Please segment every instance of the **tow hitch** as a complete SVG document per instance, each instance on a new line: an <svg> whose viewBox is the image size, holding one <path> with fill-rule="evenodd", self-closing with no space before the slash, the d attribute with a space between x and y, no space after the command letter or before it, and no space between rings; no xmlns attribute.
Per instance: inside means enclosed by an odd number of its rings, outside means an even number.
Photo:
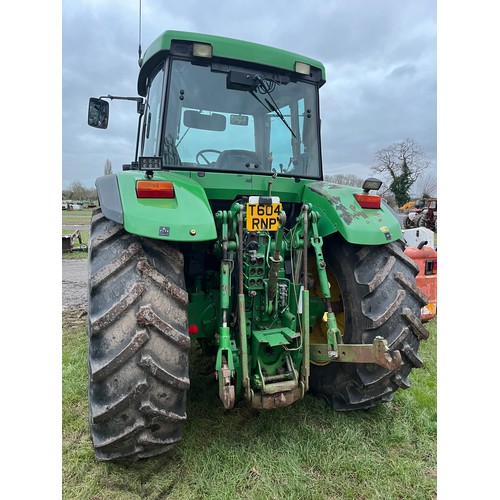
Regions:
<svg viewBox="0 0 500 500"><path fill-rule="evenodd" d="M373 344L338 344L337 357L334 356L334 352L328 349L328 344L310 344L310 360L318 363L333 362L362 363L376 364L393 371L398 370L402 364L401 354L398 350L389 352L387 341L381 337L375 337Z"/></svg>

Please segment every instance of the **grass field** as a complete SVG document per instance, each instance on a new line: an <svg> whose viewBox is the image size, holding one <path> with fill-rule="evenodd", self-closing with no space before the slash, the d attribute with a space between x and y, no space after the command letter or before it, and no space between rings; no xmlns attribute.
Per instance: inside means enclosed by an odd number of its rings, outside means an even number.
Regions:
<svg viewBox="0 0 500 500"><path fill-rule="evenodd" d="M69 224L69 225L76 224L89 224L91 216L93 209L85 209L81 210L62 210L62 225Z"/></svg>
<svg viewBox="0 0 500 500"><path fill-rule="evenodd" d="M310 396L284 409L258 412L241 405L229 412L224 411L217 395L217 386L211 374L211 368L193 347L191 355L191 385L187 408L188 418L181 443L169 453L159 457L128 464L95 463L87 423L87 375L85 319L64 314L62 349L63 360L62 451L63 476L63 498L68 499L248 499L436 499L437 452L436 368L437 317L427 324L431 334L430 339L420 345L425 366L411 373L412 388L396 393L394 401L369 411L343 413L333 412L323 401Z"/></svg>
<svg viewBox="0 0 500 500"><path fill-rule="evenodd" d="M97 463L94 459L87 422L87 340L85 330L85 319L63 312L62 362L62 495L64 499L100 500L111 499L263 499L436 499L437 465L437 422L436 375L437 318L426 325L431 332L430 340L421 344L421 354L426 366L411 373L412 387L406 391L397 391L393 402L369 411L342 413L334 412L321 400L309 396L287 408L266 412L258 412L241 405L229 412L224 411L217 395L217 386L211 374L212 369L193 347L191 354L191 386L187 408L188 418L181 443L166 455L129 464ZM62 212L62 225L89 225L92 210ZM87 258L87 252L63 253L63 258ZM82 242L88 245L88 230L81 229ZM63 229L63 234L71 234L75 229Z"/></svg>

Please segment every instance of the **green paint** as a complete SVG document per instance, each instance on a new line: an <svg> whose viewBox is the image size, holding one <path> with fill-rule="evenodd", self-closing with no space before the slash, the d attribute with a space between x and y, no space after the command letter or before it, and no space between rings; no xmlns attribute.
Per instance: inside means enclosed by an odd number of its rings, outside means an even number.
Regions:
<svg viewBox="0 0 500 500"><path fill-rule="evenodd" d="M353 194L363 192L360 188L339 185L322 181L309 183L305 189L303 197L304 201L310 202L320 216L318 226L320 235L324 236L339 231L348 242L355 244L380 245L395 241L403 236L399 222L384 203L380 209L361 209Z"/></svg>
<svg viewBox="0 0 500 500"><path fill-rule="evenodd" d="M170 172L155 172L153 180L165 180L173 182L175 191L175 199L138 199L136 193L136 181L145 179L145 173L137 171L125 171L117 174L121 200L124 216L124 227L130 233L151 238L169 241L182 241L195 242L215 239L216 233L212 212L205 193L201 186L187 177Z"/></svg>

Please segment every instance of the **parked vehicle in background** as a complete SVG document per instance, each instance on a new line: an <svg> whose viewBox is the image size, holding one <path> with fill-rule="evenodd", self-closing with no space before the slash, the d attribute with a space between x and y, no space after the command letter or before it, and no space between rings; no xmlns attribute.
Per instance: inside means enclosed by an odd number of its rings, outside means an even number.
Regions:
<svg viewBox="0 0 500 500"><path fill-rule="evenodd" d="M418 227L425 227L437 233L437 198L422 198L415 201L415 205L410 210L403 222L404 229L410 229Z"/></svg>

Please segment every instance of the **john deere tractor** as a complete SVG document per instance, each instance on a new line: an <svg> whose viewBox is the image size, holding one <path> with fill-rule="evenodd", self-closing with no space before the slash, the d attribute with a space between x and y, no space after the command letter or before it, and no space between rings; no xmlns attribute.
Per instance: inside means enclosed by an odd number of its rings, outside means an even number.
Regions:
<svg viewBox="0 0 500 500"><path fill-rule="evenodd" d="M324 182L321 156L319 90L325 82L325 68L320 62L301 55L253 43L216 36L167 30L152 43L141 60L136 97L104 96L90 99L88 122L93 127L106 128L110 120L108 101L119 98L137 102L138 134L134 160L119 172L96 179L99 204L92 217L89 256L88 332L89 406L90 431L97 460L138 459L163 453L180 441L190 383L189 372L190 346L195 342L212 363L217 384L213 385L226 411L243 404L258 410L280 409L312 394L322 397L336 410L366 409L391 400L396 389L410 387L409 372L423 363L418 354L419 342L429 337L419 313L427 301L414 282L419 267L405 255L399 220L377 192L381 181L368 177L361 189Z"/></svg>

